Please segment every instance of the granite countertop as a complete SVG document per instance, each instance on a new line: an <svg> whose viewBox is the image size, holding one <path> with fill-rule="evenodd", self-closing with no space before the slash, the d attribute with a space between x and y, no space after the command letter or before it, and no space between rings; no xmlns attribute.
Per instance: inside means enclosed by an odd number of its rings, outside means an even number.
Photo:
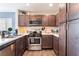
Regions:
<svg viewBox="0 0 79 59"><path fill-rule="evenodd" d="M30 33L26 33L24 34L23 34L16 36L13 38L4 38L0 39L0 46L1 46L10 42L18 39L19 38L29 34ZM59 37L59 33L47 32L42 32L42 35L53 35L57 37Z"/></svg>
<svg viewBox="0 0 79 59"><path fill-rule="evenodd" d="M42 32L42 35L53 35L57 37L59 37L59 33L49 32Z"/></svg>
<svg viewBox="0 0 79 59"><path fill-rule="evenodd" d="M4 38L0 39L0 46L1 46L10 42L18 39L19 38L24 36L28 34L23 34L21 35L16 36L13 38Z"/></svg>

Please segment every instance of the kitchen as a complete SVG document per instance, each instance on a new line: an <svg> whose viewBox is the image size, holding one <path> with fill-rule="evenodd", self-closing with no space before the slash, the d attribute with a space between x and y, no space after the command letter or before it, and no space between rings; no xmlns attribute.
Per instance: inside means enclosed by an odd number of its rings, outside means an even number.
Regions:
<svg viewBox="0 0 79 59"><path fill-rule="evenodd" d="M79 25L78 23L79 19L78 21L79 13L78 15L79 11L79 4L77 3L2 3L3 4L0 4L1 8L0 6L0 56L79 56L79 48L78 43L79 45L78 36L79 33L78 28L79 30L78 25Z"/></svg>

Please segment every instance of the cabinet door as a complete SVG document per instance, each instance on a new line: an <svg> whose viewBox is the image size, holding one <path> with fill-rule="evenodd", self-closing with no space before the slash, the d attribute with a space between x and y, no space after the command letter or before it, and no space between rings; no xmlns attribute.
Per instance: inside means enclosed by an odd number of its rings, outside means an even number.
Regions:
<svg viewBox="0 0 79 59"><path fill-rule="evenodd" d="M48 26L48 16L42 16L42 25L44 26Z"/></svg>
<svg viewBox="0 0 79 59"><path fill-rule="evenodd" d="M53 39L52 35L48 35L48 44L49 48L53 48Z"/></svg>
<svg viewBox="0 0 79 59"><path fill-rule="evenodd" d="M56 16L54 15L49 15L45 16L42 16L42 25L45 26L55 26L56 24Z"/></svg>
<svg viewBox="0 0 79 59"><path fill-rule="evenodd" d="M25 50L29 49L28 48L28 36L25 36Z"/></svg>
<svg viewBox="0 0 79 59"><path fill-rule="evenodd" d="M25 51L25 44L24 46L25 40L25 36L24 36L20 38L21 40L20 49L21 47L21 54L22 56Z"/></svg>
<svg viewBox="0 0 79 59"><path fill-rule="evenodd" d="M54 51L56 54L57 56L58 54L59 48L58 44L59 46L59 42L58 39L60 38L53 36L53 47Z"/></svg>
<svg viewBox="0 0 79 59"><path fill-rule="evenodd" d="M42 15L36 15L36 20L42 20Z"/></svg>
<svg viewBox="0 0 79 59"><path fill-rule="evenodd" d="M53 48L53 46L52 43L53 45L52 36L44 35L43 35L42 42L42 48Z"/></svg>
<svg viewBox="0 0 79 59"><path fill-rule="evenodd" d="M28 28L29 24L29 15L26 15L25 19L26 17L25 22L25 26L27 26Z"/></svg>
<svg viewBox="0 0 79 59"><path fill-rule="evenodd" d="M65 3L63 4L64 6L59 9L59 10L60 22L59 20L60 23L65 22L66 22L66 4Z"/></svg>
<svg viewBox="0 0 79 59"><path fill-rule="evenodd" d="M56 16L52 15L48 16L48 26L56 26Z"/></svg>
<svg viewBox="0 0 79 59"><path fill-rule="evenodd" d="M16 40L16 56L21 56L22 55L24 50L23 49L23 42L22 38L20 38Z"/></svg>
<svg viewBox="0 0 79 59"><path fill-rule="evenodd" d="M70 56L79 56L79 19L77 20L76 20L69 22L67 28L68 26L67 33L67 55Z"/></svg>
<svg viewBox="0 0 79 59"><path fill-rule="evenodd" d="M28 47L28 45L27 36L24 36L23 39L23 50L25 51Z"/></svg>
<svg viewBox="0 0 79 59"><path fill-rule="evenodd" d="M59 55L61 56L65 56L66 54L66 24L64 23L60 25L59 28Z"/></svg>
<svg viewBox="0 0 79 59"><path fill-rule="evenodd" d="M73 20L79 18L79 3L70 3L69 6L69 20Z"/></svg>
<svg viewBox="0 0 79 59"><path fill-rule="evenodd" d="M19 16L18 20L19 26L26 26L26 15L19 15L18 18Z"/></svg>
<svg viewBox="0 0 79 59"><path fill-rule="evenodd" d="M16 56L19 56L21 51L20 50L20 40L16 40ZM19 51L20 51L20 52L19 53Z"/></svg>
<svg viewBox="0 0 79 59"><path fill-rule="evenodd" d="M43 35L42 42L42 48L48 48L48 44L49 40L48 42L48 36Z"/></svg>

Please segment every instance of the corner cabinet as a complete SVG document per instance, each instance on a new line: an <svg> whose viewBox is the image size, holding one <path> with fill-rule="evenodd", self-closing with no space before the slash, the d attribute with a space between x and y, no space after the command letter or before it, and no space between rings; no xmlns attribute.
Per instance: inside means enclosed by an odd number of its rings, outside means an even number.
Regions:
<svg viewBox="0 0 79 59"><path fill-rule="evenodd" d="M28 19L28 15L18 15L18 25L21 26L28 26L29 25L28 21L29 23Z"/></svg>
<svg viewBox="0 0 79 59"><path fill-rule="evenodd" d="M56 16L54 15L50 15L48 18L48 26L56 26Z"/></svg>

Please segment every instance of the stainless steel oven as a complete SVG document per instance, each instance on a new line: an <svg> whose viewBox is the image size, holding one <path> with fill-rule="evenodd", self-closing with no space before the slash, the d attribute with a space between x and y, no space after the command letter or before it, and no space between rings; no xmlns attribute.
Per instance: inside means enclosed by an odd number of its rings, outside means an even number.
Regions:
<svg viewBox="0 0 79 59"><path fill-rule="evenodd" d="M41 37L29 37L28 40L28 50L41 50Z"/></svg>

